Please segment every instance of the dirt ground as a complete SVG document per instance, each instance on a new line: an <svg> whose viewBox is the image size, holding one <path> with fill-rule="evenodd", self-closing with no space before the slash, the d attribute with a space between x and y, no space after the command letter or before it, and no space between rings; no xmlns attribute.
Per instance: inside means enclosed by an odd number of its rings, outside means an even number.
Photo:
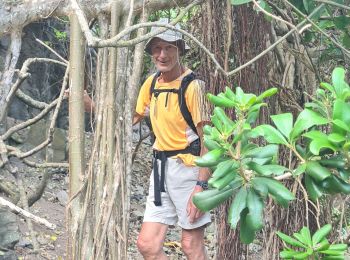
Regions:
<svg viewBox="0 0 350 260"><path fill-rule="evenodd" d="M68 177L66 172L54 173L41 199L34 204L31 208L31 212L36 215L44 218L58 227L54 230L50 230L37 224L33 223L40 249L37 253L33 253L33 246L27 225L23 219L17 216L21 238L15 249L18 259L26 260L47 259L67 259L66 254L66 244L67 240L65 210L65 204L68 198L67 193L67 189ZM151 161L150 144L146 141L141 147L135 160L132 179L131 204L131 211L129 227L130 232L129 239L129 254L128 259L132 260L143 259L136 249L136 240L142 221L145 202L148 190L148 177L151 171ZM164 249L170 259L185 259L181 251L180 238L180 228L171 228L168 232L165 244ZM29 188L40 181L41 175L39 171L28 168L24 174L24 179ZM214 229L213 224L207 228L205 240L210 259L213 259L214 254L213 249Z"/></svg>

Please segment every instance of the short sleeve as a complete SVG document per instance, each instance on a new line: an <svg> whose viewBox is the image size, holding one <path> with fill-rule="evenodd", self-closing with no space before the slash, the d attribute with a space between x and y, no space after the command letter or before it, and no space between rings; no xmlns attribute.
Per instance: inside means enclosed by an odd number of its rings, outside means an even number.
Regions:
<svg viewBox="0 0 350 260"><path fill-rule="evenodd" d="M136 113L142 116L148 116L149 114L149 107L151 98L150 89L151 85L154 75L151 76L147 78L147 79L141 87L138 97L137 102L136 109Z"/></svg>
<svg viewBox="0 0 350 260"><path fill-rule="evenodd" d="M208 103L205 96L205 84L203 81L197 80L193 80L195 81L192 81L190 85L189 85L185 95L186 101L187 106L191 114L195 126L202 122L204 123L209 121L209 110Z"/></svg>

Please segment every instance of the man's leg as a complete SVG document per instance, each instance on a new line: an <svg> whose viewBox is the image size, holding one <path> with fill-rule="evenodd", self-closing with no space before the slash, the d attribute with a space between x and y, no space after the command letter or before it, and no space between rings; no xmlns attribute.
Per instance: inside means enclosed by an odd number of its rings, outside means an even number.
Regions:
<svg viewBox="0 0 350 260"><path fill-rule="evenodd" d="M207 260L208 258L206 252L206 250L204 244L204 233L205 227L203 226L198 228L189 230L190 229L183 229L182 232L182 238L181 242L182 248L188 260Z"/></svg>
<svg viewBox="0 0 350 260"><path fill-rule="evenodd" d="M139 234L137 242L137 246L140 252L143 256L145 260L162 260L167 259L167 257L163 250L163 245L166 234L167 233L168 225L152 222L144 222L141 227L141 230Z"/></svg>

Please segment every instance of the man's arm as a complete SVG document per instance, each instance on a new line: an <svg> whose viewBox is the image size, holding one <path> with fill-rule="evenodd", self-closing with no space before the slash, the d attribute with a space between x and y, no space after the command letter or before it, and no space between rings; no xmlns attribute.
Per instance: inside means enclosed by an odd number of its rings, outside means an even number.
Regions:
<svg viewBox="0 0 350 260"><path fill-rule="evenodd" d="M193 197L196 193L204 191L202 187L196 184L188 202L187 209L190 224L191 223L193 223L198 219L205 213L201 211L194 205L194 204L192 200ZM196 128L201 142L201 150L200 155L203 156L207 151L207 150L203 143L203 123L199 123ZM211 174L209 169L200 167L199 170L198 181L208 181L209 178Z"/></svg>
<svg viewBox="0 0 350 260"><path fill-rule="evenodd" d="M133 125L137 124L138 123L142 120L144 116L141 115L135 112L133 119Z"/></svg>

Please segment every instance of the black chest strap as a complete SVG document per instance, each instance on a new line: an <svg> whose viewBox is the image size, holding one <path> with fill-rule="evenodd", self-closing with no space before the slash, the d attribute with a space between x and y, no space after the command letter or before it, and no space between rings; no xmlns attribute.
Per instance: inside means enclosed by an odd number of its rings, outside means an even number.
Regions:
<svg viewBox="0 0 350 260"><path fill-rule="evenodd" d="M160 93L170 92L179 94L178 95L178 100L181 113L184 119L190 128L198 135L196 127L194 124L191 114L187 106L185 96L186 91L191 82L195 79L195 74L192 72L187 75L182 79L181 84L179 89L155 89L156 82L161 73L158 71L155 75L152 80L150 91L151 96L153 95L156 97L158 97ZM166 102L167 104L167 99Z"/></svg>

